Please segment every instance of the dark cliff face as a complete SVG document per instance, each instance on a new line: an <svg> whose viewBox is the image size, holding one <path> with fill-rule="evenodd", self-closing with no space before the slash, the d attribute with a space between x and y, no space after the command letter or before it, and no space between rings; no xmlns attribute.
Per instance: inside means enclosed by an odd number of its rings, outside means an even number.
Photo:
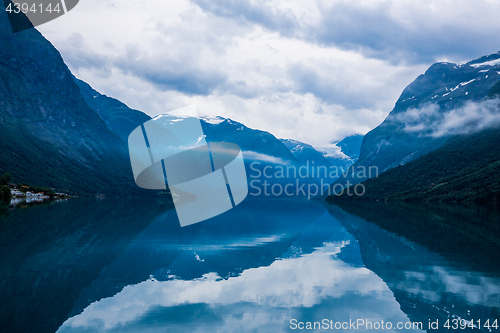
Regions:
<svg viewBox="0 0 500 333"><path fill-rule="evenodd" d="M80 194L89 193L129 194L135 191L125 142L108 129L104 121L86 103L68 68L64 63L58 51L34 28L13 34L5 12L1 10L0 17L0 105L0 130L2 137L0 144L0 171L11 173L16 181L45 186Z"/></svg>
<svg viewBox="0 0 500 333"><path fill-rule="evenodd" d="M0 56L1 65L0 70L0 88L2 92L1 111L1 117L3 125L10 125L17 128L23 127L40 139L56 145L65 156L76 156L83 153L78 151L80 144L89 144L89 151L95 146L88 136L97 134L99 139L106 139L116 143L117 139L106 131L106 126L84 101L77 86L73 82L71 74L57 50L37 31L33 29L14 34L10 31L5 13L3 11L0 17L0 37L2 45ZM56 135L61 133L74 134L74 137Z"/></svg>
<svg viewBox="0 0 500 333"><path fill-rule="evenodd" d="M393 110L379 126L366 134L363 141L359 159L352 167L356 168L360 167L377 166L379 173L399 165L405 164L442 146L451 135L445 135L437 136L429 135L438 121L439 115L461 107L470 102L477 102L485 100L500 79L500 63L494 63L500 56L500 52L462 65L450 63L438 63L433 65L404 89ZM412 116L413 126L421 125L423 131L409 131L407 125L407 112L413 112ZM340 179L339 183L344 183L348 180L352 183L358 183L366 178L352 177L352 173L346 178ZM426 113L431 111L435 111L434 119ZM422 119L420 123L418 117Z"/></svg>

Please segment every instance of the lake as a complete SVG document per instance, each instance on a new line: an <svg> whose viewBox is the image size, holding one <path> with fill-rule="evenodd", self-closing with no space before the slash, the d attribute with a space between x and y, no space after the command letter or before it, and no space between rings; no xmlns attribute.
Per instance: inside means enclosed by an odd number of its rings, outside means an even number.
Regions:
<svg viewBox="0 0 500 333"><path fill-rule="evenodd" d="M500 300L500 215L498 207L472 205L344 202L331 206L317 201L247 199L234 209L207 221L181 228L174 209L169 203L156 199L77 199L2 211L0 234L0 326L7 332L268 332L325 331L500 332Z"/></svg>

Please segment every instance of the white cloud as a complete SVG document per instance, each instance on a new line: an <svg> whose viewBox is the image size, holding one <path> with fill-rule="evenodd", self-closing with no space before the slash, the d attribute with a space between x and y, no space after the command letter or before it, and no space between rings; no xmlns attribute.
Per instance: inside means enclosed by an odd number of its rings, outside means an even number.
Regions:
<svg viewBox="0 0 500 333"><path fill-rule="evenodd" d="M469 20L455 19L455 15L462 15L470 6L461 0L450 13L447 2L437 0L429 4L404 1L408 8L398 2L374 1L370 5L340 1L327 4L321 1L304 3L300 1L227 1L215 3L181 0L137 2L129 0L113 1L86 0L81 2L68 14L39 27L40 31L56 46L75 75L89 83L98 91L154 116L190 104L196 104L201 114L212 116L219 115L239 121L250 127L268 131L279 137L292 138L315 145L324 145L354 133L364 133L378 125L391 110L401 91L437 57L452 58L470 54L470 50L484 51L468 42L478 36L487 36L486 29L498 26L491 18L495 4L476 3ZM359 25L357 30L338 27L339 14ZM453 41L448 48L440 46L447 37ZM458 30L467 31L467 35L453 35ZM339 40L331 33L341 33L345 29ZM465 42L455 42L465 36ZM476 22L482 29L473 28Z"/></svg>
<svg viewBox="0 0 500 333"><path fill-rule="evenodd" d="M487 128L491 128L500 125L500 105L498 100L488 100L477 103L469 102L464 105L464 106L445 113L443 118L438 124L432 135L435 137L440 137L448 135L473 133Z"/></svg>
<svg viewBox="0 0 500 333"><path fill-rule="evenodd" d="M360 52L367 56L391 61L398 63L402 61L421 62L434 61L439 58L450 58L459 59L479 56L497 51L488 41L495 39L495 33L500 26L497 16L500 7L500 3L489 0L479 0L472 3L466 0L451 1L443 0L424 1L404 0L363 0L359 1L337 0L325 0L308 1L306 9L303 1L295 0L280 2L275 1L223 0L214 3L203 0L192 0L206 12L240 21L265 27L266 29L279 32L283 36L291 36L316 43Z"/></svg>
<svg viewBox="0 0 500 333"><path fill-rule="evenodd" d="M243 151L243 155L246 161L247 160L254 160L272 163L275 164L284 165L288 165L289 163L288 161L284 161L283 159L268 155L252 151Z"/></svg>
<svg viewBox="0 0 500 333"><path fill-rule="evenodd" d="M500 125L500 101L497 99L493 100L486 100L478 102L474 102L468 101L462 106L448 110L442 110L440 106L436 104L427 104L419 108L412 108L402 113L394 115L395 120L404 124L404 130L408 132L419 133L426 136L439 137L461 134L467 134L479 131L488 128L492 128Z"/></svg>

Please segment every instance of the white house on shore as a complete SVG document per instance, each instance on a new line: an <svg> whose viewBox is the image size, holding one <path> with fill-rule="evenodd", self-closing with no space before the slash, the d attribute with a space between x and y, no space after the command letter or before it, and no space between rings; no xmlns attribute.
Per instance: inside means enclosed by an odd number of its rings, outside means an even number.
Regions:
<svg viewBox="0 0 500 333"><path fill-rule="evenodd" d="M22 192L16 189L11 189L11 196L24 196L26 195Z"/></svg>
<svg viewBox="0 0 500 333"><path fill-rule="evenodd" d="M26 196L29 196L40 197L44 196L44 193L36 193L29 191L27 191L26 194Z"/></svg>
<svg viewBox="0 0 500 333"><path fill-rule="evenodd" d="M41 192L40 193L36 193L31 191L23 192L19 190L16 188L11 188L11 196L14 197L29 197L34 198L32 197L39 198L48 198L50 197ZM69 197L69 195L64 193L55 193L55 197Z"/></svg>
<svg viewBox="0 0 500 333"><path fill-rule="evenodd" d="M43 197L45 196L44 193L36 193L29 191L28 191L25 193L22 192L16 189L11 189L11 195L18 197L16 196L37 197Z"/></svg>

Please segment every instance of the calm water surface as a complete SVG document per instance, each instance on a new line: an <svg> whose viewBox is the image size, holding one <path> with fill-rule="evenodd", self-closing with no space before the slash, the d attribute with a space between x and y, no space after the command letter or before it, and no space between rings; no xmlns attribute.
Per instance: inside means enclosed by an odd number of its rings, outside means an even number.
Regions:
<svg viewBox="0 0 500 333"><path fill-rule="evenodd" d="M325 326L325 320L331 324L362 320L376 326L359 325L355 331L423 331L413 324L422 322L422 329L430 332L481 331L477 329L452 330L443 327L447 319L485 320L500 320L500 240L499 213L495 207L452 205L366 203L331 206L316 202L287 200L247 200L235 209L213 219L180 229L175 211L168 204L157 200L127 199L73 200L14 210L3 209L0 219L0 298L0 325L7 332L244 332L353 331L352 326L346 329ZM321 322L322 328L299 330L299 322ZM395 327L375 329L382 321ZM428 329L429 321L438 323L438 329ZM397 323L412 329L396 330Z"/></svg>

